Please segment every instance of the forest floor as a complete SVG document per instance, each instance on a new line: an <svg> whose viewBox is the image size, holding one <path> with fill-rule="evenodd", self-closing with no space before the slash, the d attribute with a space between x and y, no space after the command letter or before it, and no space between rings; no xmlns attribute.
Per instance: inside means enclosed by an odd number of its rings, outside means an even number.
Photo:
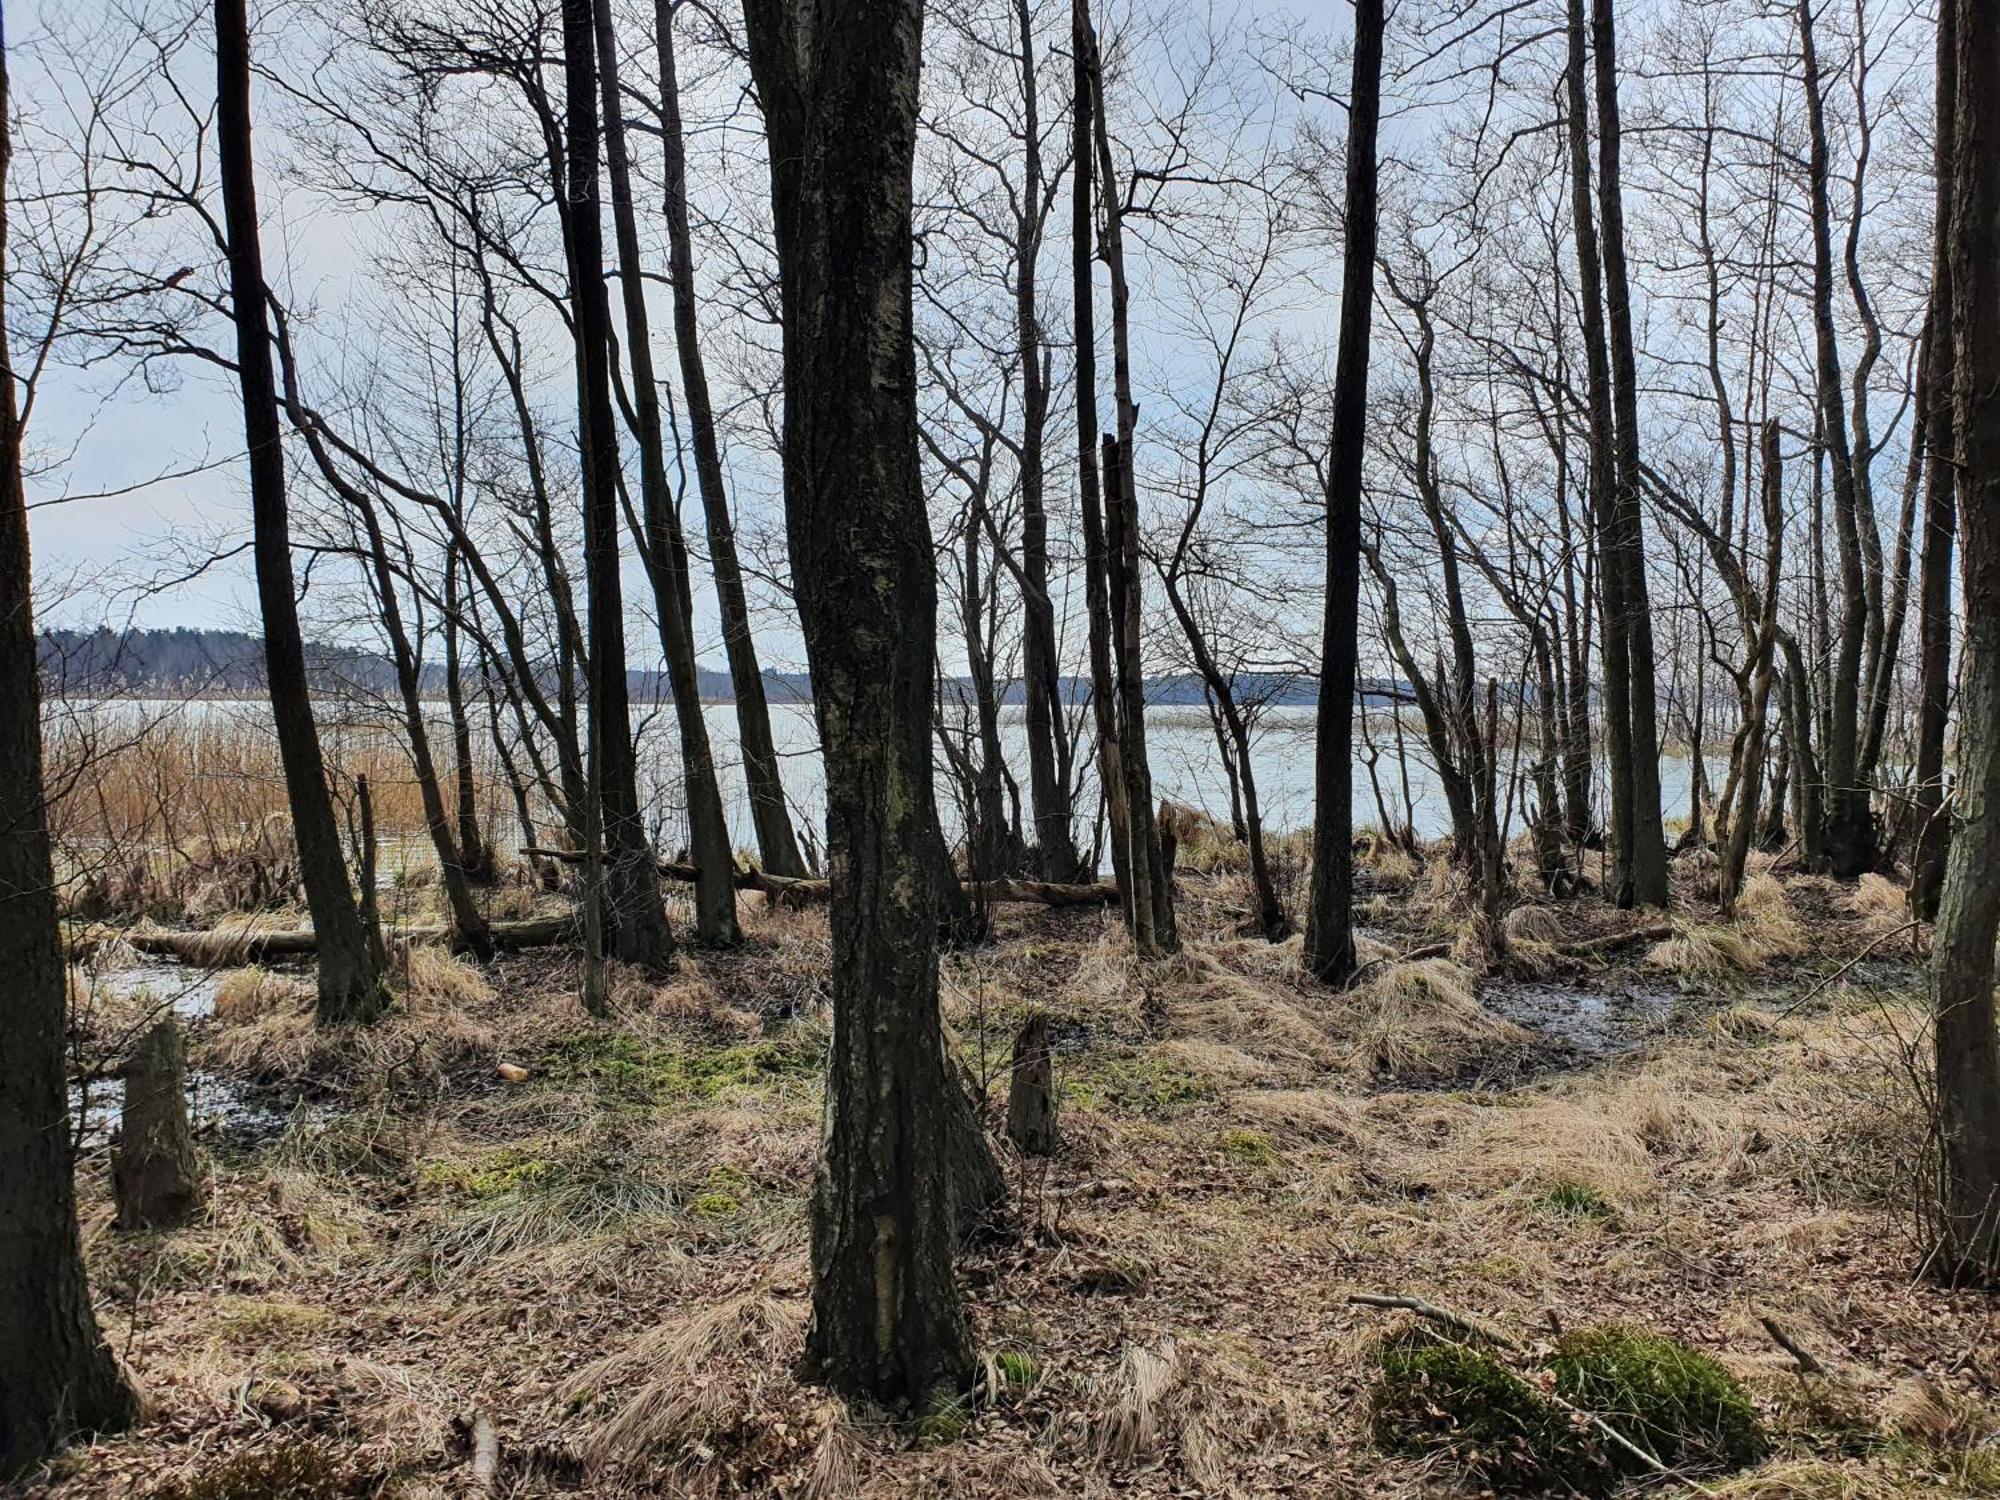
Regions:
<svg viewBox="0 0 2000 1500"><path fill-rule="evenodd" d="M1298 947L1242 935L1243 879L1225 850L1193 849L1182 867L1183 954L1135 966L1112 912L1006 907L994 944L945 958L946 1021L997 1127L1011 1033L1035 1006L1055 1022L1061 1144L1049 1163L1010 1162L1006 1221L962 1263L987 1379L966 1419L903 1432L794 1378L808 1296L806 1202L819 1119L828 957L823 915L748 902L741 951L685 954L670 984L619 980L613 1021L585 1016L571 958L525 953L479 971L429 950L403 961L403 1002L384 1026L342 1041L314 1033L296 975L224 974L213 1014L194 1024L195 1065L299 1100L277 1130L212 1136L209 1212L186 1230L134 1235L112 1231L103 1151L82 1163L85 1237L104 1324L148 1401L142 1426L73 1451L34 1494L248 1500L253 1496L660 1495L947 1497L1476 1494L1454 1467L1387 1456L1370 1442L1369 1400L1382 1341L1402 1319L1348 1302L1353 1293L1417 1296L1504 1330L1526 1346L1562 1328L1617 1319L1681 1337L1743 1377L1774 1436L1761 1466L1700 1484L1731 1498L2000 1494L1996 1302L1919 1278L1909 1205L1925 1136L1904 1061L1923 1041L1920 976L1890 888L1765 874L1735 927L1720 927L1688 867L1667 941L1563 950L1636 925L1592 898L1511 914L1509 958L1489 973L1449 956L1399 964L1392 955L1461 939L1446 875L1394 854L1378 862L1360 987L1337 995L1301 978ZM476 1488L470 1430L483 1421L499 1439L492 1490ZM1766 1317L1826 1370L1803 1377Z"/></svg>

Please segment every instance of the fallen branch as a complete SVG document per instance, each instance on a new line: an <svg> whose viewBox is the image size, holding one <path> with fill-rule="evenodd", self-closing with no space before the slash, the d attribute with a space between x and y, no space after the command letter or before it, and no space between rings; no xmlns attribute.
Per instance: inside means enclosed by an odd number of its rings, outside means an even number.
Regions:
<svg viewBox="0 0 2000 1500"><path fill-rule="evenodd" d="M187 963L204 967L235 966L273 959L310 957L317 952L317 936L310 927L295 929L202 930L134 929L124 936L137 951L168 956ZM576 920L569 915L493 923L489 932L496 948L505 951L555 945L573 938L577 930ZM454 931L446 925L396 925L385 929L385 938L402 943L450 942Z"/></svg>
<svg viewBox="0 0 2000 1500"><path fill-rule="evenodd" d="M493 1494L498 1491L500 1460L500 1447L497 1433L489 1417L482 1411L475 1415L472 1427L472 1446L471 1467L473 1483L484 1493Z"/></svg>
<svg viewBox="0 0 2000 1500"><path fill-rule="evenodd" d="M1823 993L1857 967L1882 945L1924 925L1921 921L1912 920L1904 923L1870 941L1852 958L1787 1006L1780 1014L1789 1016Z"/></svg>
<svg viewBox="0 0 2000 1500"><path fill-rule="evenodd" d="M1759 1315L1759 1321L1772 1340L1795 1360L1801 1375L1815 1374L1823 1376L1826 1372L1821 1363L1769 1315Z"/></svg>
<svg viewBox="0 0 2000 1500"><path fill-rule="evenodd" d="M1598 956L1632 946L1663 941L1675 935L1672 924L1659 924L1556 946L1555 951L1562 956L1574 958Z"/></svg>
<svg viewBox="0 0 2000 1500"><path fill-rule="evenodd" d="M1520 1350L1520 1343L1500 1331L1466 1316L1435 1306L1415 1297L1351 1293L1347 1299L1348 1303L1383 1310L1407 1311L1422 1319L1433 1322L1509 1350Z"/></svg>

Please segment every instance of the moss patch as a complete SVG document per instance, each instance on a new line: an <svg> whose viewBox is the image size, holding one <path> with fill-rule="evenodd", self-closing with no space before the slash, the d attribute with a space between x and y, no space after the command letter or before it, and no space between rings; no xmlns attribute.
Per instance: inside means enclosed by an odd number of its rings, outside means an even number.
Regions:
<svg viewBox="0 0 2000 1500"><path fill-rule="evenodd" d="M658 1099L708 1101L733 1092L759 1091L785 1081L804 1081L817 1077L824 1061L817 1049L792 1036L697 1050L625 1035L585 1031L556 1041L537 1072L551 1084L591 1083L620 1098L640 1102Z"/></svg>
<svg viewBox="0 0 2000 1500"><path fill-rule="evenodd" d="M1535 1197L1536 1208L1553 1216L1570 1219L1608 1220L1615 1215L1614 1205L1597 1189L1585 1183L1561 1179L1550 1184Z"/></svg>
<svg viewBox="0 0 2000 1500"><path fill-rule="evenodd" d="M1527 1493L1551 1489L1606 1495L1626 1478L1653 1473L1653 1466L1579 1413L1589 1413L1667 1468L1712 1471L1737 1469L1761 1457L1767 1445L1755 1408L1740 1383L1719 1362L1668 1337L1625 1325L1609 1324L1577 1331L1561 1339L1531 1381L1489 1349L1447 1340L1419 1328L1385 1344L1370 1404L1374 1438L1385 1450L1415 1457L1448 1454L1476 1479L1499 1492Z"/></svg>
<svg viewBox="0 0 2000 1500"><path fill-rule="evenodd" d="M1574 1405L1602 1416L1626 1438L1670 1468L1697 1467L1726 1470L1740 1467L1762 1456L1766 1445L1758 1414L1742 1384L1716 1360L1671 1338L1629 1325L1608 1324L1571 1333L1559 1342L1550 1360L1558 1393ZM1650 1466L1619 1448L1612 1456L1626 1472L1645 1472Z"/></svg>
<svg viewBox="0 0 2000 1500"><path fill-rule="evenodd" d="M1102 1054L1079 1059L1064 1071L1060 1082L1065 1100L1082 1107L1117 1112L1170 1117L1217 1096L1213 1083L1185 1070L1160 1053L1134 1051Z"/></svg>
<svg viewBox="0 0 2000 1500"><path fill-rule="evenodd" d="M473 1200L492 1199L547 1180L559 1170L556 1161L522 1147L506 1146L484 1153L472 1161L445 1159L426 1162L418 1173L420 1182L428 1186L441 1188Z"/></svg>

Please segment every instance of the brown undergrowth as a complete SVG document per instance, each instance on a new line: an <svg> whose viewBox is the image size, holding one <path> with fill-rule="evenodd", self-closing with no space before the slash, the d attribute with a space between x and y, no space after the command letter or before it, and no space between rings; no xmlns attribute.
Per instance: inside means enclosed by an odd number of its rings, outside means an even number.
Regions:
<svg viewBox="0 0 2000 1500"><path fill-rule="evenodd" d="M1670 972L1679 1003L1668 1028L1585 1068L1557 1041L1482 1004L1487 978L1450 955L1456 916L1432 903L1414 865L1378 885L1356 989L1331 993L1301 975L1298 946L1243 937L1241 871L1209 857L1188 883L1186 950L1136 965L1110 913L1005 909L996 943L945 959L948 1034L998 1123L1011 1033L1032 1008L1048 1012L1056 1035L1061 1146L1049 1163L1010 1162L1007 1222L963 1263L983 1364L976 1398L907 1430L800 1383L793 1370L810 1298L805 1207L819 1116L827 947L819 912L746 909L749 944L733 954L688 953L668 984L619 974L609 1023L583 1015L569 958L517 955L481 971L426 949L402 959L398 1011L376 1031L329 1040L312 1033L297 979L258 972L228 977L196 1044L204 1067L319 1093L266 1148L216 1155L208 1219L167 1235L113 1233L100 1160L83 1166L87 1243L106 1327L150 1397L144 1427L74 1452L47 1488L62 1497L191 1493L215 1477L315 1467L325 1493L430 1500L471 1493L467 1432L482 1417L499 1431L502 1495L1046 1496L1455 1494L1478 1488L1443 1461L1387 1456L1371 1443L1367 1405L1383 1348L1405 1323L1347 1302L1353 1292L1406 1293L1468 1313L1530 1347L1557 1328L1618 1322L1672 1334L1745 1380L1773 1437L1767 1459L1709 1488L1737 1498L2000 1494L1990 1301L1913 1282L1901 1166L1923 1147L1896 1069L1915 1027L1911 970L1875 960L1843 975L1878 926L1879 892L1851 910L1766 868L1734 940L1761 947L1812 912L1812 950L1781 964L1718 940ZM1505 923L1503 949L1529 943L1580 997L1612 984L1658 983L1671 955L1643 945L1561 954L1633 928L1632 918L1580 901ZM1769 1318L1826 1369L1803 1377L1763 1321ZM1676 940L1721 922L1693 901L1675 912Z"/></svg>

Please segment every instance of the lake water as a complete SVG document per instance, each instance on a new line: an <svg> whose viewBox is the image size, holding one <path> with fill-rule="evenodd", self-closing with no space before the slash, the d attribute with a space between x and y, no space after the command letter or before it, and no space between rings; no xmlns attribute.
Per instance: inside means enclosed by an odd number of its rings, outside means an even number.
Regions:
<svg viewBox="0 0 2000 1500"><path fill-rule="evenodd" d="M1155 706L1147 714L1148 749L1156 794L1229 822L1229 790L1213 728L1205 709ZM1309 705L1267 709L1253 738L1252 758L1266 830L1278 833L1309 827L1313 818L1315 711ZM802 705L772 705L773 728L783 762L782 776L796 811L816 830L823 820L824 798L816 728L809 708ZM705 713L736 841L747 848L752 839L733 705L708 704ZM1438 838L1449 832L1449 815L1442 789L1412 719L1404 735L1415 828L1420 839ZM670 788L679 760L670 708L640 730L642 761L664 801L677 804L680 796ZM1009 769L1022 790L1024 827L1029 821L1026 727L1021 708L1002 709L1001 738ZM1370 715L1381 758L1376 768L1391 817L1401 816L1402 795L1392 731L1384 711ZM1671 755L1661 760L1664 817L1685 817L1689 810L1689 762ZM1364 765L1355 763L1352 818L1357 829L1381 823ZM1088 848L1097 799L1095 774L1086 768L1078 808L1078 842ZM951 783L940 764L937 786L941 813L949 831L962 824ZM1523 813L1516 800L1516 828Z"/></svg>
<svg viewBox="0 0 2000 1500"><path fill-rule="evenodd" d="M1147 712L1149 749L1156 794L1228 822L1230 796L1211 722L1201 708L1157 706ZM1313 811L1314 710L1308 705L1267 709L1253 737L1253 760L1266 827L1278 833L1309 827ZM644 797L663 848L675 849L683 839L678 737L671 704L644 703L633 705ZM807 704L772 704L771 713L785 789L799 823L818 844L824 817L824 789L815 719ZM734 705L710 701L704 711L734 841L739 848L754 848L754 836L743 778ZM1413 717L1404 729L1406 765L1416 833L1427 840L1449 832L1448 810ZM123 717L225 719L261 728L269 723L268 706L259 701L196 700L182 703L124 702L99 710ZM1402 795L1393 729L1385 711L1374 710L1369 718L1381 757L1376 769L1391 816L1400 816ZM1002 709L1001 738L1011 772L1021 788L1024 825L1029 820L1025 720L1020 707ZM1661 763L1664 815L1685 818L1689 805L1689 763L1684 756L1666 756ZM400 735L394 715L377 713L325 728L329 759L338 762L342 736L371 727ZM1381 822L1364 765L1356 762L1352 813L1357 829ZM1086 765L1077 801L1079 845L1089 848L1097 802L1094 772ZM940 765L937 784L941 816L949 833L963 826L953 784ZM499 785L491 747L476 716L475 750ZM512 825L512 808L504 805L488 810L496 825ZM1518 830L1523 810L1517 793L1512 826ZM440 727L434 747L443 752L449 743ZM1087 758L1088 740L1079 743L1079 758ZM1712 764L1710 774L1719 781L1722 767Z"/></svg>

